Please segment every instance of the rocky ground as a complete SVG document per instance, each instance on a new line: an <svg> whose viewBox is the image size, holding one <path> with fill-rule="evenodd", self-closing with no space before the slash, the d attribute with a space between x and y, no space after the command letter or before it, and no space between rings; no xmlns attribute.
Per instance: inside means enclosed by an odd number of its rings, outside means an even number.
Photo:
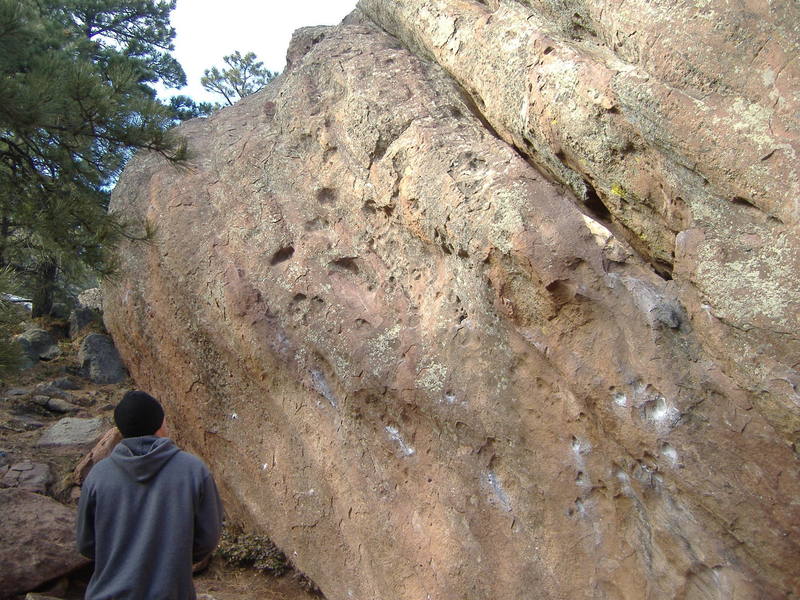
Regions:
<svg viewBox="0 0 800 600"><path fill-rule="evenodd" d="M75 484L75 467L103 434L112 428L113 406L133 383L127 379L117 384L98 385L79 375L77 353L78 341L60 341L61 356L47 362L43 361L15 376L5 378L0 384L0 491L3 506L0 512L0 553L4 566L17 560L20 572L42 571L33 575L38 591L27 595L31 598L81 599L91 573L91 565L80 568L67 575L46 582L56 560L49 553L55 545L52 540L59 535L50 531L30 529L39 526L48 527L50 522L42 510L57 512L66 505L66 522L76 506L80 488ZM217 555L195 581L199 597L208 600L307 600L314 597L291 574L281 577L271 577L250 568L237 567ZM7 573L0 577L0 598L26 598ZM19 509L9 508L11 495L21 498L32 517L25 521ZM68 524L61 534L62 545L69 553L70 535ZM27 490L37 495L14 494L13 488ZM51 508L35 508L32 501L41 501ZM41 499L42 495L57 500L58 504ZM65 518L54 520L63 526ZM38 555L37 540L42 547Z"/></svg>

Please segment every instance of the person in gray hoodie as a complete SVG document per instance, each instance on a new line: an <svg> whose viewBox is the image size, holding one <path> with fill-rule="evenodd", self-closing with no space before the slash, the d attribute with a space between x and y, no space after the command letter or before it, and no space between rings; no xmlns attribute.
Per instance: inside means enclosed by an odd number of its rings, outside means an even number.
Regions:
<svg viewBox="0 0 800 600"><path fill-rule="evenodd" d="M84 483L79 502L77 529L77 542L80 553L95 561L94 571L85 595L85 600L195 600L196 594L192 580L192 564L208 557L218 544L223 512L222 504L212 475L200 458L179 449L165 434L163 409L156 399L143 391L129 391L115 409L114 418L123 438L108 457L100 461L93 467Z"/></svg>

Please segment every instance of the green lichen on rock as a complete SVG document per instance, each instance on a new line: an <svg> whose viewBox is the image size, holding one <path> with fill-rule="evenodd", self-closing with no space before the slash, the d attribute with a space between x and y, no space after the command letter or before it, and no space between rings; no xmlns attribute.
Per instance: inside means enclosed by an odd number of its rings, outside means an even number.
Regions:
<svg viewBox="0 0 800 600"><path fill-rule="evenodd" d="M616 196L624 200L627 196L627 192L624 187L623 187L618 183L614 183L611 187L611 193Z"/></svg>

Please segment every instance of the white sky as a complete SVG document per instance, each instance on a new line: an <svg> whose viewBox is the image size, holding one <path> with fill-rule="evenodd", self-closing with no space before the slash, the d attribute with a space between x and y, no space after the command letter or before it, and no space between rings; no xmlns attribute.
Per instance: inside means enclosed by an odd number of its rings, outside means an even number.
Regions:
<svg viewBox="0 0 800 600"><path fill-rule="evenodd" d="M355 8L357 0L284 0L277 2L266 0L178 0L176 9L172 12L171 21L177 33L173 55L182 65L186 73L188 85L180 90L167 90L165 97L184 93L197 101L222 101L222 97L207 93L199 83L204 71L212 66L223 67L222 57L238 50L243 53L253 51L268 70L283 71L286 52L293 30L306 26L337 24Z"/></svg>

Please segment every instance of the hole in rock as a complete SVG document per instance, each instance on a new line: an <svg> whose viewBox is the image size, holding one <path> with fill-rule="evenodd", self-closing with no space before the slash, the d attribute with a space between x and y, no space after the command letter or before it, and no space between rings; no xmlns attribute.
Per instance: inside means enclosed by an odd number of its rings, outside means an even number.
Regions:
<svg viewBox="0 0 800 600"><path fill-rule="evenodd" d="M333 261L330 264L335 267L349 271L355 274L359 274L359 269L355 257L343 257Z"/></svg>
<svg viewBox="0 0 800 600"><path fill-rule="evenodd" d="M372 162L374 164L379 162L384 156L390 144L390 141L385 139L382 136L378 138L373 151Z"/></svg>
<svg viewBox="0 0 800 600"><path fill-rule="evenodd" d="M736 205L751 207L755 208L755 206L752 202L747 199L743 197L736 196L731 198L731 202Z"/></svg>
<svg viewBox="0 0 800 600"><path fill-rule="evenodd" d="M574 297L575 294L570 285L567 281L559 280L554 280L545 287L547 291L551 294L553 301L560 305L570 302Z"/></svg>
<svg viewBox="0 0 800 600"><path fill-rule="evenodd" d="M673 278L672 271L673 273L673 265L657 259L652 263L653 269L658 276L667 281L671 281Z"/></svg>
<svg viewBox="0 0 800 600"><path fill-rule="evenodd" d="M323 187L316 192L316 200L322 204L326 204L333 203L336 199L336 194L335 190L327 187Z"/></svg>
<svg viewBox="0 0 800 600"><path fill-rule="evenodd" d="M270 261L270 265L273 266L286 261L292 258L295 250L292 246L288 246L278 250L278 251L274 253Z"/></svg>
<svg viewBox="0 0 800 600"><path fill-rule="evenodd" d="M609 210L600 198L595 189L589 182L584 180L586 192L584 202L584 204L591 214L595 219L606 223L611 221L611 214Z"/></svg>
<svg viewBox="0 0 800 600"><path fill-rule="evenodd" d="M327 220L317 217L312 220L306 222L303 228L307 231L318 231L327 228L329 224Z"/></svg>

